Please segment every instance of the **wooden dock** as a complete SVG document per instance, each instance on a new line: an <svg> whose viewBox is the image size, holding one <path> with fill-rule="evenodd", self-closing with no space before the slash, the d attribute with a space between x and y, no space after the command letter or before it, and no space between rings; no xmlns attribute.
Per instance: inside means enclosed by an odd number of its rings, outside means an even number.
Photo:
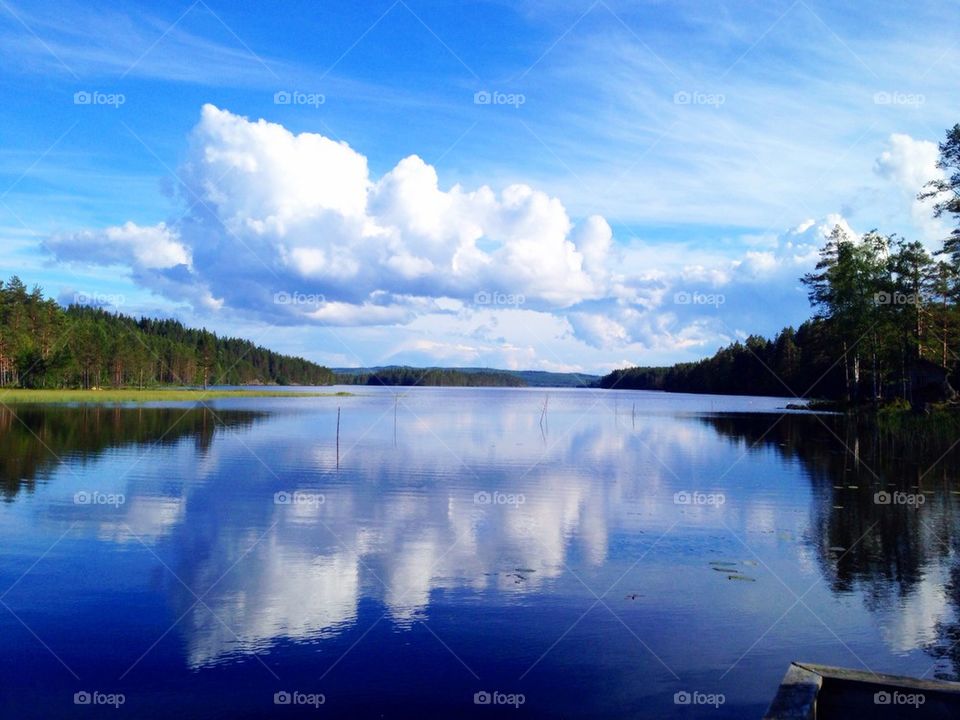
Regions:
<svg viewBox="0 0 960 720"><path fill-rule="evenodd" d="M913 720L948 719L960 718L960 683L872 673L808 663L793 662L788 670L763 720L827 720L855 718L909 718Z"/></svg>

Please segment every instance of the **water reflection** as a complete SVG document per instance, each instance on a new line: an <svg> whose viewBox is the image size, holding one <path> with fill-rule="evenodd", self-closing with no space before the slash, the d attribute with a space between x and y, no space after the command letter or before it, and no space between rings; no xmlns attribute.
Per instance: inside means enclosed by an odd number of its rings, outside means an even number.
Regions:
<svg viewBox="0 0 960 720"><path fill-rule="evenodd" d="M817 499L812 503L808 542L814 547L823 579L835 594L857 593L868 610L881 616L884 638L898 653L923 647L935 657L949 661L950 666L939 664L936 675L951 679L960 677L960 653L955 642L960 636L956 618L960 617L960 566L956 561L957 498L956 471L960 464L960 455L952 438L920 444L913 438L902 439L846 417L794 417L771 428L767 418L736 416L702 418L720 434L747 447L766 446L804 463ZM894 492L913 502L895 503Z"/></svg>
<svg viewBox="0 0 960 720"><path fill-rule="evenodd" d="M69 526L77 529L64 541L65 563L90 542L150 575L149 592L161 591L165 606L148 619L179 641L180 663L196 672L238 665L255 654L294 662L289 645L315 650L322 675L349 646L368 662L361 640L380 618L402 638L426 621L446 639L477 622L479 654L517 655L517 678L603 593L624 623L605 625L591 615L582 623L604 672L618 675L638 694L673 681L670 674L716 677L737 661L743 672L776 683L788 661L822 649L798 620L790 637L763 658L741 657L786 608L769 571L819 587L806 600L862 654L893 670L919 668L914 654L921 649L940 675L956 676L960 668L960 570L955 562L956 497L950 484L960 460L952 451L930 471L931 448L898 447L881 434L839 418L773 414L775 402L755 407L734 399L728 409L764 412L715 413L693 400L629 395L626 416L613 394L567 393L551 397L549 419L541 425L543 395L515 391L421 390L398 402L386 391L344 400L339 460L334 433L337 405L325 399L294 399L201 409L42 408L17 411L33 433L0 412L0 469L10 512L3 532L38 536L39 551L8 551L21 572ZM92 487L125 495L120 507L78 507L71 501L76 490ZM920 508L877 504L874 493L894 489L924 496ZM724 494L722 506L676 505L674 493L697 490ZM559 668L585 663L590 644L554 649ZM530 612L536 621L521 643L498 622ZM755 583L732 583L709 562L735 562ZM739 680L747 706L764 705L771 689ZM122 596L122 583L108 580L96 597ZM611 711L600 692L590 698L592 712ZM277 502L277 493L303 492L304 502ZM164 670L159 654L147 654L142 667ZM126 667L157 639L124 653ZM547 659L541 670L554 685L560 677ZM690 627L710 646L691 648ZM447 627L437 618L441 608L453 608ZM649 648L635 646L631 632L643 637ZM894 667L899 657L910 659L910 668Z"/></svg>
<svg viewBox="0 0 960 720"><path fill-rule="evenodd" d="M65 460L82 463L99 455L112 448L127 446L144 447L156 444L170 447L186 437L194 439L197 452L201 455L209 449L218 428L247 428L264 413L248 411L224 411L216 414L205 408L134 408L119 406L110 407L93 405L76 407L48 406L0 406L0 491L7 502L13 500L21 490L31 491L39 478L44 478Z"/></svg>

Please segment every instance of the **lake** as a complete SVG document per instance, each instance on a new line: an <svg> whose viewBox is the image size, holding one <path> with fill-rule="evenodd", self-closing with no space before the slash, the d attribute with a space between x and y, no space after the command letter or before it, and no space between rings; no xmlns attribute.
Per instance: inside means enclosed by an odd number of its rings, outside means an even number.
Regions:
<svg viewBox="0 0 960 720"><path fill-rule="evenodd" d="M122 407L0 407L0 710L4 718L112 717L161 718L352 717L760 718L792 659L861 669L956 680L960 661L960 567L957 563L957 453L900 447L837 416L784 411L788 400L589 390L415 388L349 388L354 397L224 399L202 408L177 403Z"/></svg>

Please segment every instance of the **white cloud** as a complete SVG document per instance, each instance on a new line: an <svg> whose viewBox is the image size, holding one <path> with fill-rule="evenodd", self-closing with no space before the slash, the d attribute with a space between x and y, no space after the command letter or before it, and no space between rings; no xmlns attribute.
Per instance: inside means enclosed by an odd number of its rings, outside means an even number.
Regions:
<svg viewBox="0 0 960 720"><path fill-rule="evenodd" d="M935 166L940 154L936 143L923 140L917 140L906 134L895 133L890 136L888 147L876 160L875 169L880 176L893 180L911 194L917 194L925 184L931 180L942 177L942 172Z"/></svg>
<svg viewBox="0 0 960 720"><path fill-rule="evenodd" d="M925 240L936 242L942 239L946 234L942 221L933 217L933 200L917 200L917 195L926 184L932 180L944 178L944 172L936 166L940 150L935 142L915 139L906 134L894 133L889 137L888 146L877 159L874 168L877 175L894 183L904 197L910 204L910 212L914 227L918 229Z"/></svg>
<svg viewBox="0 0 960 720"><path fill-rule="evenodd" d="M579 337L583 338L585 342L600 348L610 347L624 344L629 341L629 334L625 327L617 321L602 315L576 312L569 315L569 319Z"/></svg>
<svg viewBox="0 0 960 720"><path fill-rule="evenodd" d="M47 241L46 246L61 259L103 265L121 265L150 270L162 270L191 264L190 250L179 240L178 234L163 223L148 227L138 226L130 221L122 226L110 227L98 232L86 231L55 236Z"/></svg>
<svg viewBox="0 0 960 720"><path fill-rule="evenodd" d="M177 300L196 295L197 286L230 308L250 311L279 321L336 324L392 324L405 322L440 298L471 300L479 292L502 292L521 296L534 307L563 307L603 295L604 264L611 244L611 230L601 218L591 218L577 228L560 201L528 186L514 183L498 193L485 186L470 192L457 185L441 190L435 169L415 156L406 157L380 179L370 177L366 158L348 146L315 133L294 134L278 124L250 120L206 104L192 134L189 155L181 170L184 201L191 209L176 233L162 224L150 229L129 224L53 238L46 244L59 258L101 264L125 263L151 287ZM327 305L271 302L276 292L307 293L325 298ZM178 275L155 272L183 265Z"/></svg>
<svg viewBox="0 0 960 720"><path fill-rule="evenodd" d="M610 224L597 214L574 223L560 199L518 182L497 191L485 184L471 191L458 184L443 189L436 170L417 156L406 157L379 178L371 176L366 157L348 145L314 133L295 134L275 122L253 121L207 104L190 138L189 150L180 171L188 214L176 227L126 225L51 237L46 247L62 260L127 266L134 280L157 293L207 312L225 308L224 316L283 324L345 328L392 327L394 331L365 365L383 362L489 364L505 367L584 367L571 357L592 357L600 368L612 350L650 363L708 353L735 335L734 327L773 333L787 316L796 323L806 311L806 301L795 280L814 263L822 241L837 222L855 235L840 215L806 221L787 233L721 240L711 245L691 241L653 244L637 239L615 244ZM720 304L677 303L676 293L722 293ZM354 348L338 334L339 350ZM484 306L475 301L479 293L493 302Z"/></svg>

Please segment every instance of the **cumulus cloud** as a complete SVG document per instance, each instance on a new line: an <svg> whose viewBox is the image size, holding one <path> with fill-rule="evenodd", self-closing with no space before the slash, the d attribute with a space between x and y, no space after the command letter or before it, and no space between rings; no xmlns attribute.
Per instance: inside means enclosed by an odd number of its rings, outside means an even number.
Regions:
<svg viewBox="0 0 960 720"><path fill-rule="evenodd" d="M936 166L939 155L938 145L933 142L915 139L908 135L895 133L890 136L887 149L882 152L875 164L875 171L882 177L893 180L900 185L908 192L915 194L930 180L940 177L943 173Z"/></svg>
<svg viewBox="0 0 960 720"><path fill-rule="evenodd" d="M725 341L736 333L730 314L745 327L778 302L797 303L796 277L814 261L817 249L840 216L809 222L779 236L752 238L746 250L712 249L704 243L653 245L637 240L615 242L609 223L597 214L574 222L560 200L523 183L502 188L442 186L435 168L413 154L379 177L372 175L366 157L347 144L310 132L295 134L277 123L249 119L207 104L190 136L180 175L185 215L174 224L124 225L59 235L46 241L46 248L61 260L127 267L133 280L158 294L206 312L225 310L234 316L276 324L331 326L405 326L411 332L390 350L399 358L477 362L494 355L508 366L569 365L556 348L563 343L601 351L654 352L686 351ZM678 294L723 292L724 318L719 304L678 303ZM922 170L907 171L894 152L884 168L918 178Z"/></svg>
<svg viewBox="0 0 960 720"><path fill-rule="evenodd" d="M348 145L314 133L295 134L275 123L255 121L206 104L190 139L188 156L180 171L188 213L176 228L127 225L60 236L46 244L60 259L104 264L126 264L154 290L179 300L196 295L196 287L204 288L203 296L277 321L349 325L402 323L445 298L470 300L479 292L501 292L524 296L533 307L564 307L602 296L612 233L604 219L594 216L575 226L560 201L521 183L498 192L486 186L470 191L458 186L442 189L435 169L416 156L407 157L380 178L371 177L366 158ZM322 296L324 303L273 302L276 294ZM158 272L182 266L179 276Z"/></svg>
<svg viewBox="0 0 960 720"><path fill-rule="evenodd" d="M101 231L87 231L55 236L47 241L47 248L55 253L62 260L79 261L102 265L117 265L134 267L146 270L162 270L191 264L190 250L180 241L178 234L163 223L148 227L139 226L130 221L122 226L110 227Z"/></svg>
<svg viewBox="0 0 960 720"><path fill-rule="evenodd" d="M946 234L942 222L933 217L933 200L919 201L916 196L926 184L932 180L944 178L944 172L936 166L939 155L939 149L936 143L923 140L917 140L908 135L896 133L890 136L887 147L876 160L874 167L876 174L894 184L911 202L911 218L926 240L940 240Z"/></svg>
<svg viewBox="0 0 960 720"><path fill-rule="evenodd" d="M662 247L636 243L623 252L623 264L637 273L623 278L618 291L605 303L585 303L566 316L578 337L593 347L607 349L632 349L655 354L701 349L704 353L739 336L755 332L777 332L784 324L797 323L807 315L806 292L797 279L816 264L820 247L837 224L852 237L860 237L840 214L831 214L820 220L808 219L782 234L753 238L749 249L726 258L709 248L671 248L672 264ZM640 274L641 268L657 265L658 270Z"/></svg>
<svg viewBox="0 0 960 720"><path fill-rule="evenodd" d="M569 319L575 330L577 335L593 346L600 348L622 345L629 341L629 333L623 325L615 320L603 315L578 312L570 314Z"/></svg>

